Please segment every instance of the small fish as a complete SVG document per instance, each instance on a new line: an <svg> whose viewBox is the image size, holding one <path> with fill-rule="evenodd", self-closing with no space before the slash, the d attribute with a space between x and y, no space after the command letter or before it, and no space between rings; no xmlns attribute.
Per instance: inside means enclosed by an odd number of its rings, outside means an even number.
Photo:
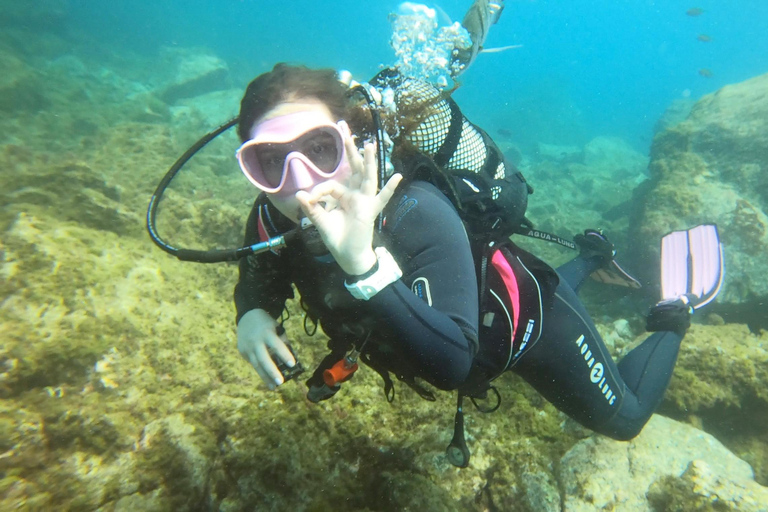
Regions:
<svg viewBox="0 0 768 512"><path fill-rule="evenodd" d="M709 78L713 76L713 75L712 71L706 68L700 68L698 72L700 76L707 78Z"/></svg>
<svg viewBox="0 0 768 512"><path fill-rule="evenodd" d="M490 2L489 0L476 0L467 12L464 17L461 24L470 34L472 42L472 46L466 50L467 55L464 59L464 69L470 66L477 56L483 49L483 45L485 41L489 30L492 25L496 23L504 8L503 3Z"/></svg>
<svg viewBox="0 0 768 512"><path fill-rule="evenodd" d="M700 34L697 36L697 40L703 42L709 42L712 40L710 36L706 34Z"/></svg>
<svg viewBox="0 0 768 512"><path fill-rule="evenodd" d="M702 15L704 12L704 10L700 8L696 7L687 10L686 13L688 16L695 17Z"/></svg>
<svg viewBox="0 0 768 512"><path fill-rule="evenodd" d="M510 139L512 138L512 134L510 130L505 128L499 128L497 131L498 134L505 138Z"/></svg>

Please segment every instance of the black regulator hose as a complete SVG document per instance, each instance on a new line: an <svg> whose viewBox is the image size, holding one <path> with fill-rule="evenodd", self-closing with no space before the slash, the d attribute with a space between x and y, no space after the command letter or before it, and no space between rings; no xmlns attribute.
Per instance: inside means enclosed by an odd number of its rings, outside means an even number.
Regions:
<svg viewBox="0 0 768 512"><path fill-rule="evenodd" d="M385 136L378 105L369 92L363 85L357 85L351 90L361 93L365 99L369 107L375 132L377 151L378 175L378 188L380 189L384 186L386 178L386 157ZM377 219L377 229L380 233L383 227L383 214L380 213Z"/></svg>
<svg viewBox="0 0 768 512"><path fill-rule="evenodd" d="M154 243L163 250L175 256L180 260L204 263L213 263L235 261L246 256L279 248L285 245L293 232L273 238L261 243L234 249L214 250L201 250L178 248L172 246L163 240L157 232L156 221L157 208L165 191L175 176L188 161L201 149L211 141L237 123L239 118L235 117L205 135L189 148L169 169L157 187L149 202L146 222L149 235Z"/></svg>

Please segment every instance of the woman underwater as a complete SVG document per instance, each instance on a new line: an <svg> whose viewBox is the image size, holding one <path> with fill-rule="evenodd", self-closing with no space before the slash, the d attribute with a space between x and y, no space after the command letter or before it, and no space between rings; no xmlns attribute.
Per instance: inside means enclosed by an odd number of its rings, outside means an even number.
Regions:
<svg viewBox="0 0 768 512"><path fill-rule="evenodd" d="M250 245L294 228L306 218L315 228L320 240L306 237L278 251L242 258L236 293L238 349L271 390L285 382L280 367L297 364L279 320L295 284L308 317L319 322L329 339L330 354L308 380L308 398L314 402L332 397L339 390L338 379L326 378L340 362L356 363L358 356L383 376L388 398L392 389L391 372L427 399L432 395L419 379L443 390L460 389L460 396L485 397L491 379L507 369L519 374L555 406L585 426L615 439L626 440L638 434L659 404L668 385L693 307L714 297L713 285L696 296L679 293L652 307L647 326L653 333L616 365L576 293L589 274L616 270L613 246L599 231L589 230L575 238L581 254L556 271L507 240L523 221L529 188L518 171L508 165L488 135L465 118L447 93L387 69L371 81L371 88L394 104L382 122L391 141L394 172L382 181L377 173L379 149L364 139L373 133L370 111L332 71L280 64L251 82L241 102L238 133L243 143L236 154L243 172L260 193L248 219L244 244ZM497 217L495 245L474 235L488 232L486 207L467 215L472 203L463 198L478 191L507 201L507 217ZM441 186L438 178L447 172L459 177L454 185Z"/></svg>

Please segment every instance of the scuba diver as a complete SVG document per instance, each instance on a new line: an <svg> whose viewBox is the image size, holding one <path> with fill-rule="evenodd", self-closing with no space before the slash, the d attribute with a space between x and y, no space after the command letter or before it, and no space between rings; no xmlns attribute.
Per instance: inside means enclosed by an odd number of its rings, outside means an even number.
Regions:
<svg viewBox="0 0 768 512"><path fill-rule="evenodd" d="M303 372L282 326L286 301L299 291L308 334L319 324L329 339L330 353L306 381L311 402L330 399L363 361L382 376L388 401L394 398L393 374L427 400L435 397L423 381L441 390L459 390L454 438L447 451L451 463L465 468L470 460L463 433L462 398L469 397L481 411L495 410L501 397L490 383L504 371L515 371L559 409L589 429L622 441L637 436L664 396L692 311L713 300L724 277L717 228L711 224L669 234L662 242L662 300L652 308L646 320L650 336L616 364L576 293L587 277L632 287L640 285L616 263L614 247L601 231L587 230L570 242L550 236L564 245L578 247L580 255L556 270L510 241L510 234L527 234L543 238L524 216L531 188L518 170L508 163L488 135L464 116L447 91L387 68L366 84L340 80L335 71L279 64L251 81L242 99L237 128L242 144L235 154L244 175L260 191L247 220L244 246L251 252L238 254L240 276L235 291L238 349L271 390ZM501 5L477 0L470 11L485 13L484 31L498 16ZM468 64L480 50L486 34L472 33L474 51L458 57ZM496 396L496 407L484 407L476 402ZM270 249L256 254L255 247Z"/></svg>

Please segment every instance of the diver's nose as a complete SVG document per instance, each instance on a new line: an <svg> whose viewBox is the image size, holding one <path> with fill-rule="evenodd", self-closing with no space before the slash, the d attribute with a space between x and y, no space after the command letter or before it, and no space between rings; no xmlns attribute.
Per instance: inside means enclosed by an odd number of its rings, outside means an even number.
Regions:
<svg viewBox="0 0 768 512"><path fill-rule="evenodd" d="M310 170L305 162L298 158L294 158L289 161L287 182L289 180L291 181L296 190L303 189L309 189L315 184Z"/></svg>

